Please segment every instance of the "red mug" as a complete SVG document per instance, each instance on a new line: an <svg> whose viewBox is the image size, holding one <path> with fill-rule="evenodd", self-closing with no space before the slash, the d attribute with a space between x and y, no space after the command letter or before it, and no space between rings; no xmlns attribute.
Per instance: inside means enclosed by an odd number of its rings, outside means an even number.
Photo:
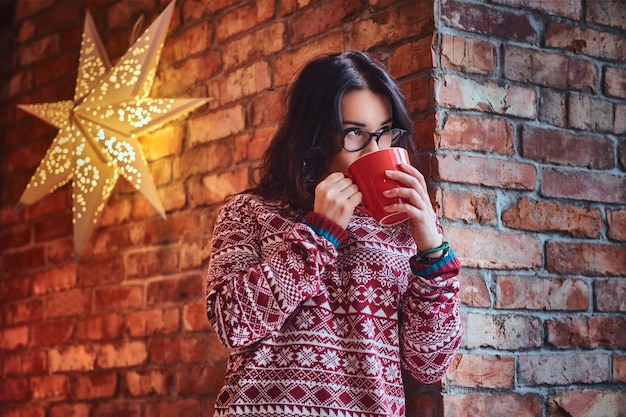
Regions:
<svg viewBox="0 0 626 417"><path fill-rule="evenodd" d="M362 193L364 206L360 206L356 208L371 216L381 224L386 226L400 223L408 219L408 215L404 213L389 213L384 210L384 206L405 201L400 198L388 198L383 196L383 191L405 185L403 185L386 177L385 170L398 170L401 163L410 164L408 153L404 148L392 147L367 154L359 158L350 165L348 169L351 177Z"/></svg>

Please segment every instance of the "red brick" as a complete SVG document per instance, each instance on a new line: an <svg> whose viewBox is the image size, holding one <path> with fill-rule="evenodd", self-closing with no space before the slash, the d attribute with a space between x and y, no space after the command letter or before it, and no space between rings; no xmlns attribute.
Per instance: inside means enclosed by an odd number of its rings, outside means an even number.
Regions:
<svg viewBox="0 0 626 417"><path fill-rule="evenodd" d="M193 146L223 138L239 133L245 128L245 109L239 105L229 108L222 109L216 112L193 118L189 123L188 136L187 138L188 146Z"/></svg>
<svg viewBox="0 0 626 417"><path fill-rule="evenodd" d="M247 134L238 136L235 141L235 162L260 161L264 153L267 149L277 129L273 126L270 127L255 129L252 135Z"/></svg>
<svg viewBox="0 0 626 417"><path fill-rule="evenodd" d="M3 378L3 386L0 392L0 401L4 403L18 401L28 401L31 397L32 393L28 378Z"/></svg>
<svg viewBox="0 0 626 417"><path fill-rule="evenodd" d="M529 19L530 15L513 13L494 7L488 5L463 3L456 1L448 1L441 4L441 20L444 25L469 32L477 33L490 36L496 38L500 38L529 43L535 43L538 39L538 33Z"/></svg>
<svg viewBox="0 0 626 417"><path fill-rule="evenodd" d="M310 38L342 25L352 15L364 5L358 0L342 0L324 4L317 7L308 7L301 13L294 14L289 21L289 28L291 35L291 42L297 44Z"/></svg>
<svg viewBox="0 0 626 417"><path fill-rule="evenodd" d="M122 285L124 286L102 287L96 289L94 293L94 311L98 311L113 310L117 311L130 308L142 306L144 301L144 285Z"/></svg>
<svg viewBox="0 0 626 417"><path fill-rule="evenodd" d="M183 330L188 331L206 331L210 329L209 320L208 322L205 301L192 303L184 305L182 321L183 323Z"/></svg>
<svg viewBox="0 0 626 417"><path fill-rule="evenodd" d="M66 372L71 371L86 371L93 370L95 365L96 353L91 346L85 345L74 345L72 346L65 346L49 350L49 367L52 373Z"/></svg>
<svg viewBox="0 0 626 417"><path fill-rule="evenodd" d="M75 337L79 340L88 340L101 341L109 339L115 339L121 336L124 319L120 313L112 313L110 314L83 318L76 323L76 328Z"/></svg>
<svg viewBox="0 0 626 417"><path fill-rule="evenodd" d="M606 0L602 1L593 1L586 4L586 20L603 25L617 27L626 30L626 19L623 18L626 16L626 5L620 0Z"/></svg>
<svg viewBox="0 0 626 417"><path fill-rule="evenodd" d="M162 51L162 61L166 64L182 60L205 51L211 47L212 39L212 32L208 19L197 23L192 26L186 26L184 31L168 36Z"/></svg>
<svg viewBox="0 0 626 417"><path fill-rule="evenodd" d="M50 268L35 275L33 286L33 290L35 294L44 294L56 292L73 288L76 282L76 265L66 265L64 266Z"/></svg>
<svg viewBox="0 0 626 417"><path fill-rule="evenodd" d="M505 275L495 277L495 294L496 298L495 307L505 309L550 310L587 310L590 304L590 290L587 283L580 279L571 279L513 275Z"/></svg>
<svg viewBox="0 0 626 417"><path fill-rule="evenodd" d="M548 53L543 51L504 45L504 66L503 71L505 78L526 83L530 83L553 88L575 90L595 94L598 77L597 67L590 61L573 57L569 57L555 53Z"/></svg>
<svg viewBox="0 0 626 417"><path fill-rule="evenodd" d="M626 312L626 282L621 279L609 279L607 280L596 280L594 283L594 287L596 299L596 311L607 311Z"/></svg>
<svg viewBox="0 0 626 417"><path fill-rule="evenodd" d="M8 301L21 299L30 296L31 292L31 280L29 277L7 278L3 278L0 282L0 301Z"/></svg>
<svg viewBox="0 0 626 417"><path fill-rule="evenodd" d="M235 9L223 15L217 20L216 33L218 43L230 37L255 27L261 23L270 19L275 14L275 2L270 0L260 0L252 4L243 6Z"/></svg>
<svg viewBox="0 0 626 417"><path fill-rule="evenodd" d="M23 376L35 374L43 374L48 372L48 366L47 355L45 351L38 351L28 350L6 355L4 366L4 375L15 376Z"/></svg>
<svg viewBox="0 0 626 417"><path fill-rule="evenodd" d="M177 248L173 247L166 247L156 248L148 251L131 253L127 256L126 265L126 275L130 277L144 277L160 273L164 274L178 271L179 256ZM136 303L141 297L138 290L135 290L132 303L136 306L141 305Z"/></svg>
<svg viewBox="0 0 626 417"><path fill-rule="evenodd" d="M132 402L124 401L126 402L112 401L101 401L95 403L91 416L92 417L141 417L145 415L142 411L144 404L143 402Z"/></svg>
<svg viewBox="0 0 626 417"><path fill-rule="evenodd" d="M286 39L286 29L284 23L280 22L267 26L261 27L248 35L228 41L224 46L224 52L223 57L225 70L229 70L247 63L264 58L276 52L280 51L285 47Z"/></svg>
<svg viewBox="0 0 626 417"><path fill-rule="evenodd" d="M578 20L581 18L582 10L582 5L581 0L559 0L555 1L535 0L495 0L492 2L504 5L513 6L517 8L525 8L538 10L550 15L561 16L569 18L573 20Z"/></svg>
<svg viewBox="0 0 626 417"><path fill-rule="evenodd" d="M441 43L441 67L448 68L467 73L491 74L496 71L498 64L498 57L496 48L494 44L488 41L457 36L443 35Z"/></svg>
<svg viewBox="0 0 626 417"><path fill-rule="evenodd" d="M438 199L441 203L442 214L444 218L455 221L460 220L466 223L478 223L484 225L496 226L498 222L496 204L496 196L494 193L482 192L473 192L469 193L445 189L439 191L440 196Z"/></svg>
<svg viewBox="0 0 626 417"><path fill-rule="evenodd" d="M546 249L546 268L549 272L562 273L582 274L589 276L622 276L626 275L626 247L599 243L586 243L568 242L548 241Z"/></svg>
<svg viewBox="0 0 626 417"><path fill-rule="evenodd" d="M31 64L37 63L51 57L59 54L60 50L60 37L58 33L53 34L39 39L19 48L18 60L20 66L25 67Z"/></svg>
<svg viewBox="0 0 626 417"><path fill-rule="evenodd" d="M222 367L218 369L214 367L209 367L195 366L188 368L180 368L176 374L176 391L184 395L204 395L211 394L215 395L220 389L223 384L224 379L226 375L226 368Z"/></svg>
<svg viewBox="0 0 626 417"><path fill-rule="evenodd" d="M180 267L181 271L185 271L195 269L203 266L206 260L210 258L211 250L210 240L206 238L201 238L191 241L186 241L180 244Z"/></svg>
<svg viewBox="0 0 626 417"><path fill-rule="evenodd" d="M144 243L148 245L153 245L161 243L166 243L173 240L184 240L195 237L204 227L201 220L201 217L198 212L185 212L175 213L169 216L166 222L159 219L145 223L145 238Z"/></svg>
<svg viewBox="0 0 626 417"><path fill-rule="evenodd" d="M455 108L522 117L531 119L536 117L537 110L537 100L535 90L516 86L499 85L491 81L480 82L450 74L446 74L436 80L436 99L439 105Z"/></svg>
<svg viewBox="0 0 626 417"><path fill-rule="evenodd" d="M576 237L599 238L603 230L603 224L601 212L596 209L588 209L549 201L533 200L522 198L509 208L502 212L502 223L511 228L539 232L559 232Z"/></svg>
<svg viewBox="0 0 626 417"><path fill-rule="evenodd" d="M567 126L567 95L559 91L556 91L545 88L541 90L541 98L539 101L539 120L550 125L555 126L563 127Z"/></svg>
<svg viewBox="0 0 626 417"><path fill-rule="evenodd" d="M553 168L544 168L542 173L541 194L545 197L559 197L577 200L592 201L619 204L626 201L626 177L617 175L603 173L598 171L586 171L569 169Z"/></svg>
<svg viewBox="0 0 626 417"><path fill-rule="evenodd" d="M156 78L153 87L153 96L164 97L176 97L181 95L181 92L185 91L195 86L198 81L209 79L217 74L221 67L222 58L220 53L215 51L210 51L203 55L196 57L190 57L180 62L175 64L159 73L161 76ZM200 94L193 94L194 98Z"/></svg>
<svg viewBox="0 0 626 417"><path fill-rule="evenodd" d="M48 141L36 141L38 142L15 148L7 153L5 172L10 172L32 168L38 166L49 146Z"/></svg>
<svg viewBox="0 0 626 417"><path fill-rule="evenodd" d="M203 287L203 281L200 275L193 274L191 275L181 276L174 278L150 282L148 285L147 296L147 304L152 305L169 302L188 302L203 296L202 291L198 291Z"/></svg>
<svg viewBox="0 0 626 417"><path fill-rule="evenodd" d="M103 229L96 232L93 247L93 254L98 255L114 253L127 248L132 248L144 243L144 224L131 223L127 225L119 227ZM131 211L131 203L128 201L127 209Z"/></svg>
<svg viewBox="0 0 626 417"><path fill-rule="evenodd" d="M620 241L626 241L626 209L616 209L614 210L606 208L606 214L608 229L608 237L613 240Z"/></svg>
<svg viewBox="0 0 626 417"><path fill-rule="evenodd" d="M185 179L195 174L211 172L211 171L224 169L230 166L233 160L233 152L231 147L221 143L214 143L203 146L194 148L194 149L181 155L181 157L175 161L173 169L174 179Z"/></svg>
<svg viewBox="0 0 626 417"><path fill-rule="evenodd" d="M603 59L622 61L626 60L626 37L623 35L603 32L593 29L581 29L566 23L552 22L547 25L545 37L545 46L551 48L559 48L575 52L581 52L586 55Z"/></svg>
<svg viewBox="0 0 626 417"><path fill-rule="evenodd" d="M53 404L50 408L50 417L90 417L90 405L82 403L77 404Z"/></svg>
<svg viewBox="0 0 626 417"><path fill-rule="evenodd" d="M597 132L611 132L614 128L614 112L612 103L608 101L580 94L571 94L568 98L568 126L571 127L584 130L589 130Z"/></svg>
<svg viewBox="0 0 626 417"><path fill-rule="evenodd" d="M444 155L438 155L438 161L439 175L441 180L445 181L474 184L490 187L499 187L513 189L530 190L534 190L537 180L536 168L531 164L484 157L459 155Z"/></svg>
<svg viewBox="0 0 626 417"><path fill-rule="evenodd" d="M432 108L432 81L428 76L422 75L399 84L399 86L403 93L408 103L409 111L412 113L422 112L431 108Z"/></svg>
<svg viewBox="0 0 626 417"><path fill-rule="evenodd" d="M567 385L579 383L600 383L608 381L611 369L610 364L610 356L606 354L582 353L572 353L556 355L548 353L544 354L526 354L518 356L518 364L519 368L518 379L519 384L532 386L541 385Z"/></svg>
<svg viewBox="0 0 626 417"><path fill-rule="evenodd" d="M522 156L541 162L545 162L596 169L612 169L614 165L614 147L612 142L604 136L585 134L575 134L565 131L524 126L522 132Z"/></svg>
<svg viewBox="0 0 626 417"><path fill-rule="evenodd" d="M338 53L344 51L344 34L334 32L324 37L306 44L301 47L291 51L280 54L274 61L273 76L273 83L275 88L281 86L291 83L294 79L296 74L312 59L326 53Z"/></svg>
<svg viewBox="0 0 626 417"><path fill-rule="evenodd" d="M274 126L279 120L285 101L285 92L282 90L276 90L263 92L251 98L251 104L248 115L252 127L257 127L269 125Z"/></svg>
<svg viewBox="0 0 626 417"><path fill-rule="evenodd" d="M161 402L147 404L145 417L165 417L176 416L197 417L201 417L202 413L198 400L194 399L183 399L170 402L161 401Z"/></svg>
<svg viewBox="0 0 626 417"><path fill-rule="evenodd" d="M444 417L487 417L504 416L527 417L542 417L542 406L543 400L539 394L531 393L526 394L501 392L494 393L482 392L475 392L471 393L466 393L444 394Z"/></svg>
<svg viewBox="0 0 626 417"><path fill-rule="evenodd" d="M172 377L165 371L152 370L148 371L131 371L126 373L125 380L125 392L134 397L141 396L152 396L156 395L163 396L168 395L171 384Z"/></svg>
<svg viewBox="0 0 626 417"><path fill-rule="evenodd" d="M532 316L503 314L497 315L474 313L468 313L462 318L464 333L462 346L467 349L474 349L484 347L489 347L502 350L515 350L532 348L536 348L542 346L542 324L540 319Z"/></svg>
<svg viewBox="0 0 626 417"><path fill-rule="evenodd" d="M180 183L174 183L176 184L171 184L164 187L160 187L158 191L159 198L162 204L165 211L169 212L181 209L185 206L186 200L185 192L185 188L184 184Z"/></svg>
<svg viewBox="0 0 626 417"><path fill-rule="evenodd" d="M148 354L146 344L142 341L125 341L120 344L106 344L98 347L97 351L96 362L98 367L105 369L125 367L131 367L145 364L148 359Z"/></svg>
<svg viewBox="0 0 626 417"><path fill-rule="evenodd" d="M25 270L41 268L45 265L45 255L43 246L39 245L9 252L5 250L2 254L2 264L5 272L12 273Z"/></svg>
<svg viewBox="0 0 626 417"><path fill-rule="evenodd" d="M29 331L28 327L22 326L17 327L6 327L0 329L0 350L13 350L23 348L28 344L29 336Z"/></svg>
<svg viewBox="0 0 626 417"><path fill-rule="evenodd" d="M464 266L497 269L537 269L541 265L542 255L541 242L534 236L511 232L505 232L492 229L473 229L453 227L447 227L445 231L445 238L449 240Z"/></svg>
<svg viewBox="0 0 626 417"><path fill-rule="evenodd" d="M143 153L147 161L151 162L157 160L171 156L179 155L182 149L184 137L186 132L181 123L171 123L143 136L138 138L142 146Z"/></svg>
<svg viewBox="0 0 626 417"><path fill-rule="evenodd" d="M4 315L5 317L4 322L9 325L12 325L40 320L43 318L43 301L40 299L29 299L31 300L18 301L4 306Z"/></svg>
<svg viewBox="0 0 626 417"><path fill-rule="evenodd" d="M512 356L490 355L470 354L458 354L447 371L447 375L448 381L457 386L472 387L497 388L513 388L515 380L515 358Z"/></svg>
<svg viewBox="0 0 626 417"><path fill-rule="evenodd" d="M45 316L50 318L76 316L80 316L90 311L91 303L91 295L88 291L74 290L70 290L52 294L45 299L44 308L44 312Z"/></svg>
<svg viewBox="0 0 626 417"><path fill-rule="evenodd" d="M113 397L116 391L117 385L117 375L114 373L109 373L97 374L79 375L76 386L76 397L80 400L85 400L109 398Z"/></svg>
<svg viewBox="0 0 626 417"><path fill-rule="evenodd" d="M140 337L151 336L157 334L167 334L175 332L179 330L179 310L176 308L158 309L135 311L127 314L126 323L126 328L131 337Z"/></svg>
<svg viewBox="0 0 626 417"><path fill-rule="evenodd" d="M626 69L614 67L606 66L604 67L603 88L605 95L621 98L626 98Z"/></svg>
<svg viewBox="0 0 626 417"><path fill-rule="evenodd" d="M264 61L260 61L238 69L224 77L217 85L217 95L219 104L222 105L237 101L244 97L253 96L269 89L271 85L271 72L268 63Z"/></svg>
<svg viewBox="0 0 626 417"><path fill-rule="evenodd" d="M459 297L462 303L471 307L482 307L486 308L491 307L491 297L485 279L480 272L464 267L459 275L459 279L462 283L459 294Z"/></svg>
<svg viewBox="0 0 626 417"><path fill-rule="evenodd" d="M225 197L241 192L249 187L249 172L247 167L212 175L208 175L197 181L194 180L189 186L189 197L191 206L195 207L199 205L212 204L219 204L223 203Z"/></svg>
<svg viewBox="0 0 626 417"><path fill-rule="evenodd" d="M426 70L433 67L433 60L431 48L432 36L425 36L415 41L406 43L398 46L387 59L387 68L392 76L399 78L422 70Z"/></svg>
<svg viewBox="0 0 626 417"><path fill-rule="evenodd" d="M391 44L406 39L422 35L430 34L434 32L434 22L431 2L409 2L373 15L371 19L359 20L354 23L351 38L351 48L358 50L369 50L378 45L385 44Z"/></svg>
<svg viewBox="0 0 626 417"><path fill-rule="evenodd" d="M70 378L66 375L47 375L45 376L40 376L31 378L31 386L33 399L38 400L57 401L68 400L72 398Z"/></svg>
<svg viewBox="0 0 626 417"><path fill-rule="evenodd" d="M613 369L614 381L617 382L626 383L626 356L619 356L615 355L613 359Z"/></svg>
<svg viewBox="0 0 626 417"><path fill-rule="evenodd" d="M626 398L622 391L612 391L608 389L585 389L579 388L570 390L559 390L550 393L546 402L547 406L547 417L559 417L568 415L578 417L615 416L620 416L626 408Z"/></svg>
<svg viewBox="0 0 626 417"><path fill-rule="evenodd" d="M73 229L72 220L73 216L71 212L67 211L52 216L48 216L34 223L34 236L35 242L44 242L71 234Z"/></svg>
<svg viewBox="0 0 626 417"><path fill-rule="evenodd" d="M207 354L210 348L201 337L189 337L183 338L178 337L166 339L166 338L153 339L149 346L151 362L159 364L190 363L204 363L207 359Z"/></svg>
<svg viewBox="0 0 626 417"><path fill-rule="evenodd" d="M547 342L553 346L560 349L576 349L578 348L589 349L605 348L611 350L626 348L626 335L623 330L626 323L626 319L621 317L599 316L583 317L565 317L557 319L552 319L547 321L547 331L548 333Z"/></svg>
<svg viewBox="0 0 626 417"><path fill-rule="evenodd" d="M618 134L622 134L626 133L626 105L615 104L615 119L613 129L613 133ZM620 151L618 155L622 167L626 167L626 141L622 140L620 143Z"/></svg>
<svg viewBox="0 0 626 417"><path fill-rule="evenodd" d="M121 254L114 252L108 252L84 258L86 262L81 262L78 266L76 272L77 285L80 287L92 287L98 285L108 285L122 282L125 274L124 269L124 261Z"/></svg>
<svg viewBox="0 0 626 417"><path fill-rule="evenodd" d="M43 321L32 326L31 327L31 346L52 346L65 343L69 341L74 331L74 322L70 320L65 321L58 321L50 322Z"/></svg>
<svg viewBox="0 0 626 417"><path fill-rule="evenodd" d="M507 120L490 118L460 115L451 113L445 121L442 129L439 134L439 147L442 149L450 149L491 153L496 153L510 155L514 154L514 128Z"/></svg>

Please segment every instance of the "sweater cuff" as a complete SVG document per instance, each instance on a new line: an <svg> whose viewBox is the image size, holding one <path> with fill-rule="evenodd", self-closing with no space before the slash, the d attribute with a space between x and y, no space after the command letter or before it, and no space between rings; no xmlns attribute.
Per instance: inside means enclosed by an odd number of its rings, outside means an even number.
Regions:
<svg viewBox="0 0 626 417"><path fill-rule="evenodd" d="M309 212L306 217L304 223L310 227L317 235L324 237L332 243L337 248L348 236L347 231L331 220L324 216L314 212Z"/></svg>
<svg viewBox="0 0 626 417"><path fill-rule="evenodd" d="M409 261L411 269L413 273L426 279L431 279L445 274L453 270L457 270L459 266L453 250L449 249L445 255L441 259L434 263L426 263L420 262L416 256L411 257Z"/></svg>

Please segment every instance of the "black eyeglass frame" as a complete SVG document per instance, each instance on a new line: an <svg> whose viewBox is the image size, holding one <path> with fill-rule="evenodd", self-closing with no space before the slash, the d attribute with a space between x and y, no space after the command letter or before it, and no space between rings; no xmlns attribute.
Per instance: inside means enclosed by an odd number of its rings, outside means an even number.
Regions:
<svg viewBox="0 0 626 417"><path fill-rule="evenodd" d="M382 135L390 132L392 136L391 147L401 139L404 134L406 134L407 130L399 128L391 128L377 132L373 133L361 128L351 128L343 130L343 134L342 143L344 149L348 152L356 152L360 151L368 146L374 136L378 145ZM360 148L352 150L345 148L345 138L349 132L356 132L367 133L369 136L369 138ZM396 137L394 140L394 132L398 132Z"/></svg>

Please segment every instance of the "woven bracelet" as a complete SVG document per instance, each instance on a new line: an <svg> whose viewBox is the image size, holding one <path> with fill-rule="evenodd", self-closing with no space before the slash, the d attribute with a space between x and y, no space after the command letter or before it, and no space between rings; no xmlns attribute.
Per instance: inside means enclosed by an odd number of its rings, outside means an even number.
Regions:
<svg viewBox="0 0 626 417"><path fill-rule="evenodd" d="M444 241L441 246L423 251L422 252L418 252L417 255L418 258L422 258L426 256L427 255L440 251L444 251L450 248L450 246L449 242L445 241Z"/></svg>

